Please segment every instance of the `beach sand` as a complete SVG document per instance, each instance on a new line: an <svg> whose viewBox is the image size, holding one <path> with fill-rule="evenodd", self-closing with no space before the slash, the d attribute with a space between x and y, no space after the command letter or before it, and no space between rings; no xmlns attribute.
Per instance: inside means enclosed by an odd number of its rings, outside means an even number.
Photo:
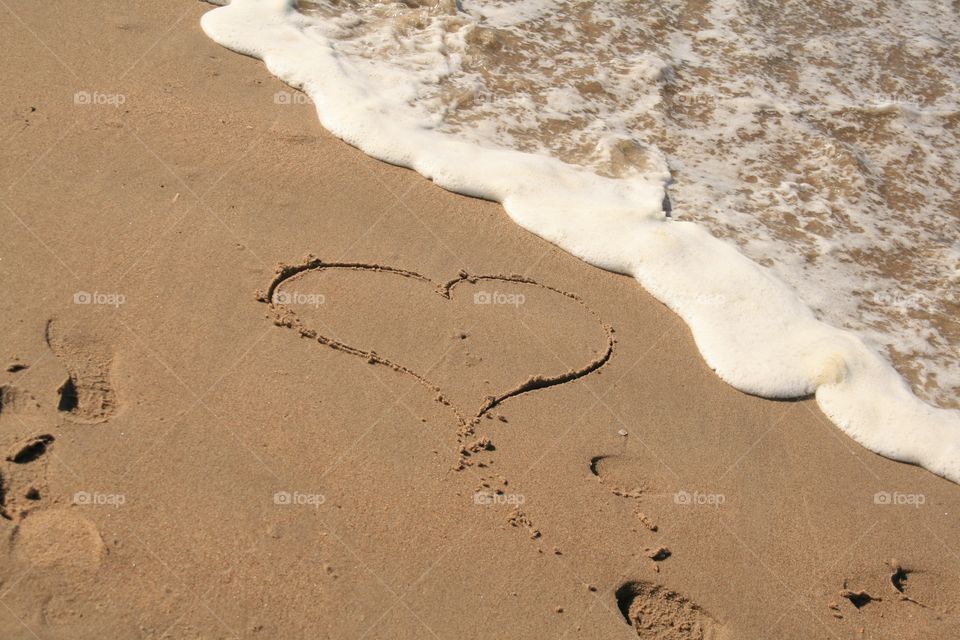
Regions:
<svg viewBox="0 0 960 640"><path fill-rule="evenodd" d="M875 456L839 432L808 399L780 403L744 395L722 383L703 362L683 322L628 278L591 267L514 225L498 205L445 192L413 172L374 161L323 131L306 99L273 78L260 63L214 45L197 25L209 6L195 1L48 3L4 2L0 34L6 50L0 154L0 366L0 470L4 516L0 521L0 638L960 638L960 488L925 471ZM324 262L282 280L267 304L278 263L309 266L310 254ZM486 410L489 399L517 393Z"/></svg>

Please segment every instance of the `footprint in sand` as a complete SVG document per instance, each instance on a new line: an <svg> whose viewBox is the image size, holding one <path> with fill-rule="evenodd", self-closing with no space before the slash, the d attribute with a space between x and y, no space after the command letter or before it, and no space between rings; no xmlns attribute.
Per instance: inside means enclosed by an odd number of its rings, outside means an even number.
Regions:
<svg viewBox="0 0 960 640"><path fill-rule="evenodd" d="M638 463L620 455L611 454L594 456L590 459L589 466L591 473L616 496L633 499L638 499L646 494L650 494L653 490L649 481L637 475Z"/></svg>
<svg viewBox="0 0 960 640"><path fill-rule="evenodd" d="M889 598L939 612L948 615L956 616L959 600L957 596L960 589L954 580L944 580L933 572L918 570L895 559L890 559L886 564L889 570L888 580L892 594Z"/></svg>
<svg viewBox="0 0 960 640"><path fill-rule="evenodd" d="M719 640L728 637L724 628L698 605L681 595L662 586L642 581L632 581L624 584L616 590L615 595L618 607L626 622L633 627L638 637L642 639L671 640Z"/></svg>
<svg viewBox="0 0 960 640"><path fill-rule="evenodd" d="M29 512L39 506L42 498L47 494L47 461L45 456L55 440L54 436L47 434L40 434L16 442L9 450L3 460L3 468L0 474L0 516L9 520L20 520Z"/></svg>
<svg viewBox="0 0 960 640"><path fill-rule="evenodd" d="M4 415L21 413L29 409L33 409L40 406L34 397L16 385L10 384L0 385L0 418Z"/></svg>
<svg viewBox="0 0 960 640"><path fill-rule="evenodd" d="M76 510L55 507L56 500L47 500L49 492L48 475L52 449L56 446L57 435L31 427L35 422L50 423L55 411L53 406L42 407L35 397L18 386L7 384L0 387L0 414L20 414L9 424L16 427L0 429L0 516L12 523L3 529L10 560L37 570L49 569L61 575L65 572L90 572L98 567L106 550L96 525ZM60 388L57 407L70 421L91 423L105 421L115 412L117 405L116 395L110 381L112 353L98 341L78 332L65 333L52 321L47 324L44 340L66 369L68 378ZM26 369L27 365L15 363L7 366L7 373L18 373Z"/></svg>
<svg viewBox="0 0 960 640"><path fill-rule="evenodd" d="M40 421L48 424L51 418L34 396L13 384L0 385L0 419L7 414L19 414L18 431L26 429L25 437L11 441L17 435L6 429L0 445L8 449L0 462L0 516L8 520L18 521L41 506L48 493L47 478L49 451L55 440L55 435L30 428L30 423ZM49 320L43 337L45 342L66 370L67 378L57 391L56 410L71 422L96 423L107 421L116 411L118 406L116 393L110 379L114 353L99 340L78 329L65 330L57 321ZM19 373L29 367L16 361L7 366L7 373ZM35 420L25 420L28 412L33 412Z"/></svg>
<svg viewBox="0 0 960 640"><path fill-rule="evenodd" d="M94 569L99 565L105 552L105 545L96 526L88 519L72 510L53 509L30 513L18 523L12 537L12 556L16 560L41 569L73 570Z"/></svg>
<svg viewBox="0 0 960 640"><path fill-rule="evenodd" d="M925 616L941 620L945 619L960 620L960 611L958 607L960 587L956 581L935 571L917 569L892 558L884 563L885 567L882 577L879 572L863 573L852 579L844 579L837 598L827 604L835 618L843 620L857 614L877 612L884 619L884 614L901 607L910 608L910 617ZM853 584L862 588L852 588ZM896 616L903 617L902 612ZM846 606L847 601L852 607Z"/></svg>
<svg viewBox="0 0 960 640"><path fill-rule="evenodd" d="M0 386L0 415L16 411L20 402L20 397L21 395L17 387L10 385Z"/></svg>
<svg viewBox="0 0 960 640"><path fill-rule="evenodd" d="M625 462L620 455L598 455L591 458L589 462L589 469L592 475L598 478L601 484L607 487L613 495L630 500L634 502L634 514L644 528L653 532L657 532L659 528L654 519L643 510L640 502L644 495L650 493L651 489L649 482L637 479L635 474L630 465ZM654 560L665 559L668 555Z"/></svg>
<svg viewBox="0 0 960 640"><path fill-rule="evenodd" d="M842 579L842 587L826 605L838 625L855 630L859 637L910 638L960 638L960 584L949 571L944 572L939 564L927 570L893 559L883 562L875 562L850 568L851 577Z"/></svg>
<svg viewBox="0 0 960 640"><path fill-rule="evenodd" d="M51 320L47 325L45 336L46 343L67 370L68 376L58 390L59 397L58 410L66 414L71 421L85 423L97 423L106 421L116 412L118 405L116 393L111 381L111 373L114 356L112 350L97 339L78 330L73 330L67 335L58 322Z"/></svg>
<svg viewBox="0 0 960 640"><path fill-rule="evenodd" d="M47 434L32 437L23 442L17 444L10 454L7 455L6 460L18 464L24 464L33 462L42 456L47 451L47 447L54 441L54 436Z"/></svg>
<svg viewBox="0 0 960 640"><path fill-rule="evenodd" d="M39 506L41 496L47 495L47 460L45 456L55 439L53 435L40 431L43 427L37 428L37 423L47 424L41 405L30 392L15 384L0 385L0 473L0 517L9 520L19 520L25 513ZM9 365L6 371L15 373L24 370L25 365Z"/></svg>

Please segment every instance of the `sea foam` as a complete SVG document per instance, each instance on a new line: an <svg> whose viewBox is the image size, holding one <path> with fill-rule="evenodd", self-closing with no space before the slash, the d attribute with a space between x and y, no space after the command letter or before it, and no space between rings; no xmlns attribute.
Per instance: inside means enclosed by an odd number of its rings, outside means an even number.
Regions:
<svg viewBox="0 0 960 640"><path fill-rule="evenodd" d="M881 352L882 341L828 324L801 298L783 265L751 250L773 246L772 237L754 235L752 246L716 237L727 227L749 229L758 225L738 220L736 210L721 221L671 211L673 155L641 134L643 125L658 126L651 117L678 72L671 62L641 46L623 51L616 47L648 35L616 15L611 2L435 2L297 3L291 0L237 0L202 17L203 30L220 45L262 59L272 73L310 96L326 129L375 158L414 169L447 190L500 202L516 223L593 265L630 275L686 321L704 358L721 378L742 391L774 399L814 395L823 412L848 435L880 455L920 465L955 482L960 482L960 411L935 407L921 400ZM775 90L767 95L728 95L724 103L731 128L746 114L787 114L804 106L786 103ZM716 15L713 29L706 24L688 34L673 32L666 43L673 60L696 60L698 42L730 40L730 31ZM599 45L588 54L600 59L590 75L578 75L584 59L563 43L583 41L586 33ZM733 154L687 169L691 175L725 175ZM816 55L830 56L830 40L809 39L808 46ZM689 92L681 110L719 99ZM685 190L696 205L697 187ZM893 105L900 114L916 105ZM787 180L784 195L799 187ZM957 273L944 275L945 282L956 282ZM828 256L831 250L825 240L819 248ZM919 120L940 117L919 112ZM943 46L933 39L922 47ZM840 95L833 108L844 109ZM754 136L757 122L744 133Z"/></svg>

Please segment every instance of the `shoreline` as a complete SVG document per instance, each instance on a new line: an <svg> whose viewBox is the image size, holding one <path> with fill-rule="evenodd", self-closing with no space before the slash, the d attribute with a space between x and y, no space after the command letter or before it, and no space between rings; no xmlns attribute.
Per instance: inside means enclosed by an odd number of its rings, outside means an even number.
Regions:
<svg viewBox="0 0 960 640"><path fill-rule="evenodd" d="M321 129L310 104L274 100L286 88L256 61L223 50L201 33L198 19L210 7L186 1L66 7L55 13L24 1L10 4L17 17L0 26L18 74L0 90L8 106L0 178L7 233L0 241L3 289L0 440L7 519L0 520L0 635L11 638L318 637L633 637L623 610L713 629L718 637L849 638L951 638L959 632L958 487L921 469L873 455L835 429L811 400L777 402L744 395L725 384L706 366L683 322L629 278L594 268L514 225L499 205L448 193L411 171L374 161ZM414 380L277 327L254 292L270 286L277 263L295 263L310 252L330 261L391 265L445 283L459 274L518 274L578 296L616 331L614 354L602 367L579 380L511 398L478 425L474 467L451 470L461 445L448 409ZM485 382L505 388L532 372L549 374L593 357L595 325L572 307L556 314L553 294L526 291L522 306L473 305L467 288L459 306L447 308L426 289L350 272L318 281L324 304L297 310L335 335L380 346L383 355L432 376L455 403L482 402ZM74 104L78 90L125 96L122 106ZM889 582L894 558L908 571L904 594L924 606L901 599ZM120 305L74 302L80 292L123 295ZM844 589L881 598L857 608ZM77 391L74 407L61 403L67 378ZM29 463L6 460L29 448ZM477 502L488 491L506 498Z"/></svg>
<svg viewBox="0 0 960 640"><path fill-rule="evenodd" d="M386 88L364 82L366 76L336 54L333 42L318 33L304 34L302 24L290 18L290 0L239 1L205 14L200 24L210 38L229 49L259 59L283 81L311 96L323 127L373 157L414 170L449 191L499 202L517 224L594 266L629 275L686 321L705 360L721 379L744 392L768 398L815 397L819 406L837 427L870 450L893 459L918 465L960 484L960 411L936 407L920 399L890 362L855 333L820 320L786 283L701 225L668 218L662 208L670 175L662 158L658 169L627 179L612 180L547 156L479 145L419 125L419 119L408 107L372 97ZM471 157L469 167L459 159Z"/></svg>

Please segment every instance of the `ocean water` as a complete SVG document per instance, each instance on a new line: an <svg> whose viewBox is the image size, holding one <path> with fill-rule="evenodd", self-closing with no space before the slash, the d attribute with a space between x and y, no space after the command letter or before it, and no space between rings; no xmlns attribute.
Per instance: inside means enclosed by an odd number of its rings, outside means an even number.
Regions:
<svg viewBox="0 0 960 640"><path fill-rule="evenodd" d="M202 18L207 35L229 48L261 58L275 75L311 96L325 128L375 157L413 168L449 190L498 200L517 223L595 265L631 275L687 321L706 360L724 380L745 391L773 398L815 394L823 411L853 438L883 455L916 463L960 482L960 162L958 94L960 62L960 8L943 1L836 1L697 0L653 2L622 0L433 0L377 1L235 0Z"/></svg>

